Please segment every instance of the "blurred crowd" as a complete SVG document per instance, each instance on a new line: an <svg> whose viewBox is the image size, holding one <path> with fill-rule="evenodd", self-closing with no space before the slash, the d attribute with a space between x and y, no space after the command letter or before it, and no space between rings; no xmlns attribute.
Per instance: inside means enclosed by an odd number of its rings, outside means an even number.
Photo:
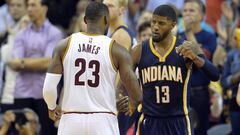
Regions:
<svg viewBox="0 0 240 135"><path fill-rule="evenodd" d="M240 20L239 16L240 10L240 4L238 0L127 0L105 0L110 11L110 20L113 22L122 17L123 25L131 31L132 42L131 47L147 39L151 36L151 22L152 12L158 5L165 4L170 4L175 8L178 15L178 20L176 28L172 31L177 37L196 42L202 47L205 55L218 69L221 75L221 79L217 82L212 82L200 72L192 72L191 83L192 81L190 102L193 109L193 125L195 129L196 135L205 135L207 131L209 135L231 134L236 135L240 135L240 92L238 93L238 86L240 82ZM0 3L0 111L2 113L0 135L14 134L29 135L52 135L56 134L57 124L52 122L48 117L47 107L42 96L42 90L44 78L52 55L53 49L57 42L65 37L70 35L75 32L86 31L86 26L83 20L85 8L91 0L1 0ZM130 135L133 127L130 125L127 130L120 134ZM114 25L110 25L109 36L114 33ZM17 116L21 117L21 121L27 121L22 124L17 123ZM24 115L19 116L17 112L22 112ZM9 133L11 128L14 133Z"/></svg>

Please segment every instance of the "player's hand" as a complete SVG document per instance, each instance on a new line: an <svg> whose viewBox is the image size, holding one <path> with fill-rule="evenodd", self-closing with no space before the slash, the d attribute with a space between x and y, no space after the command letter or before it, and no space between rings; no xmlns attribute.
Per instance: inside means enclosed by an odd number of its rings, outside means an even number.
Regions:
<svg viewBox="0 0 240 135"><path fill-rule="evenodd" d="M118 112L124 112L124 113L128 112L129 107L128 109L129 105L129 100L128 96L123 96L119 97L119 98L117 102L117 108Z"/></svg>
<svg viewBox="0 0 240 135"><path fill-rule="evenodd" d="M189 41L185 41L183 44L178 47L176 47L176 51L179 55L184 57L185 59L189 59L193 61L196 57L198 57L197 55L201 53L201 50L199 45L193 42Z"/></svg>
<svg viewBox="0 0 240 135"><path fill-rule="evenodd" d="M50 119L54 121L56 121L60 119L61 118L61 114L62 114L61 110L59 106L58 106L53 110L48 110L49 116Z"/></svg>

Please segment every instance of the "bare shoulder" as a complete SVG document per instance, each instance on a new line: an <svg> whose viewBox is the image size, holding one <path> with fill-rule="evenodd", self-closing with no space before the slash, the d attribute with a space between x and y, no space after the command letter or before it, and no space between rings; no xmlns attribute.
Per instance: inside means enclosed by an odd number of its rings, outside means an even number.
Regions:
<svg viewBox="0 0 240 135"><path fill-rule="evenodd" d="M127 49L129 49L131 46L131 38L127 31L123 29L120 29L118 30L113 34L112 39L113 39L122 46L126 48Z"/></svg>
<svg viewBox="0 0 240 135"><path fill-rule="evenodd" d="M140 44L136 45L131 51L131 54L133 61L135 65L139 63L141 57L142 49L142 44Z"/></svg>
<svg viewBox="0 0 240 135"><path fill-rule="evenodd" d="M55 53L57 53L62 57L64 57L64 55L66 52L70 44L71 38L72 37L67 37L67 38L60 40L54 50Z"/></svg>

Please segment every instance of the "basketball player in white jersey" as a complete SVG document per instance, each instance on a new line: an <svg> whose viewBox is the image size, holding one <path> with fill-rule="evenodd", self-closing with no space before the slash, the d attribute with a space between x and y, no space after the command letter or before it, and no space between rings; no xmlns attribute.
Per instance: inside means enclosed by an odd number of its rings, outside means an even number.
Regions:
<svg viewBox="0 0 240 135"><path fill-rule="evenodd" d="M118 70L122 80L128 90L130 101L136 106L142 99L139 83L133 71L132 66L133 65L131 57L127 50L119 45L110 38L104 35L107 31L109 23L109 12L107 6L101 3L95 2L91 2L86 9L84 20L87 25L87 32L85 33L81 32L73 34L71 36L60 42L54 51L53 60L52 60L46 76L43 91L43 95L49 109L49 116L52 120L56 120L60 118L60 122L58 131L58 135L119 135L118 122L117 123L116 95L114 87L115 77ZM58 108L56 103L57 97L57 86L62 76L64 76L63 97L61 111Z"/></svg>

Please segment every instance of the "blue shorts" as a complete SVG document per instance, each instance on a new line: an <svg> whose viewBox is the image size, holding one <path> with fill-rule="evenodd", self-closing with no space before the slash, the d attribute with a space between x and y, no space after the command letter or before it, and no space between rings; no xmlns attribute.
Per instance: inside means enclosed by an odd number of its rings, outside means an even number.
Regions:
<svg viewBox="0 0 240 135"><path fill-rule="evenodd" d="M194 135L190 121L188 116L167 117L165 118L164 116L163 118L148 116L144 116L144 114L142 114L138 121L137 125L135 126L137 127L136 131L136 135Z"/></svg>

